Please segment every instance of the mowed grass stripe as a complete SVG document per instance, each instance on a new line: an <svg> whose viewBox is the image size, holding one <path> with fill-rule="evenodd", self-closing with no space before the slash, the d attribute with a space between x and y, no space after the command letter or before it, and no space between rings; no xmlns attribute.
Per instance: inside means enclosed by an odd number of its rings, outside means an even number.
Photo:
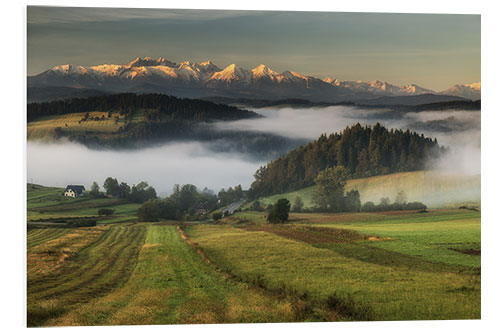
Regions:
<svg viewBox="0 0 500 333"><path fill-rule="evenodd" d="M55 228L47 228L45 229L41 229L33 230L32 232L28 232L27 243L28 248L34 247L46 242L57 238L69 232L69 229Z"/></svg>
<svg viewBox="0 0 500 333"><path fill-rule="evenodd" d="M90 282L103 268L114 262L116 251L127 245L129 243L119 243L119 239L125 239L124 235L126 231L127 227L119 227L111 229L105 233L94 243L85 248L59 272L39 279L32 280L28 279L28 297L40 298L44 298L63 293L76 286Z"/></svg>
<svg viewBox="0 0 500 333"><path fill-rule="evenodd" d="M45 322L48 326L93 325L109 325L207 323L251 322L270 322L293 321L295 317L292 304L288 300L271 297L242 283L227 280L224 276L205 263L195 251L183 241L174 226L149 225L146 240L140 252L137 266L124 286L101 298L95 299L88 303L77 304L69 311L63 315Z"/></svg>
<svg viewBox="0 0 500 333"><path fill-rule="evenodd" d="M98 241L81 251L72 262L54 275L37 280L28 280L28 299L32 301L43 299L57 298L67 304L84 301L110 291L125 281L135 265L138 252L145 236L145 227L130 226L124 227L111 228L109 232L105 233Z"/></svg>

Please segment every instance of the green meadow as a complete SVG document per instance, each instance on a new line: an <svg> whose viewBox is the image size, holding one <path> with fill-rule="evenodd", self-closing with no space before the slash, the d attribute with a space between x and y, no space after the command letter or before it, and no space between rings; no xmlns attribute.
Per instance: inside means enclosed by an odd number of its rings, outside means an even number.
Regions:
<svg viewBox="0 0 500 333"><path fill-rule="evenodd" d="M27 208L28 225L27 238L27 326L56 326L267 322L390 320L481 319L481 212L459 209L430 209L425 213L410 211L355 213L292 213L287 224L279 225L267 224L265 212L243 211L217 221L207 223L163 221L159 222L137 222L136 212L139 205L112 198L66 198L61 195L63 189L29 184ZM93 227L55 227L61 224L47 220L93 218L99 223ZM111 217L98 217L98 208L112 208L116 211Z"/></svg>
<svg viewBox="0 0 500 333"><path fill-rule="evenodd" d="M469 253L471 249L480 250L480 215L476 212L472 213L459 211L445 212L435 211L427 214L379 215L379 221L372 223L363 218L360 222L354 214L345 214L338 220L336 214L316 216L308 214L292 217L296 223L283 227L259 227L260 216L254 214L254 220L248 218L250 214L242 215L237 223L230 225L189 227L188 233L192 239L209 258L229 274L249 283L261 285L270 290L285 290L290 294L306 295L311 304L333 304L342 318L353 320L407 320L480 318L480 255ZM326 238L317 235L329 235L323 228L356 232L347 236ZM309 215L310 221L303 216Z"/></svg>
<svg viewBox="0 0 500 333"><path fill-rule="evenodd" d="M136 213L141 204L131 203L123 199L111 198L93 198L87 195L75 198L63 196L64 188L46 187L29 183L27 193L27 218L28 222L46 222L54 219L93 218L97 219L97 223L110 223L136 220ZM114 209L112 216L108 217L98 216L98 210L102 208Z"/></svg>

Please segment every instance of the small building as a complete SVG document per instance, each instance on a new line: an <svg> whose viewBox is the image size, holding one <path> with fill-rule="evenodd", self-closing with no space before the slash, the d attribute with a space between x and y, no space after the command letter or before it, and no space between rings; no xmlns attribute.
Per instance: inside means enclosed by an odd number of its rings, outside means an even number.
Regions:
<svg viewBox="0 0 500 333"><path fill-rule="evenodd" d="M63 193L64 196L74 197L78 197L82 195L83 195L83 191L85 191L85 187L82 185L68 185Z"/></svg>
<svg viewBox="0 0 500 333"><path fill-rule="evenodd" d="M208 202L200 202L196 207L194 211L195 215L199 216L207 214L209 211Z"/></svg>

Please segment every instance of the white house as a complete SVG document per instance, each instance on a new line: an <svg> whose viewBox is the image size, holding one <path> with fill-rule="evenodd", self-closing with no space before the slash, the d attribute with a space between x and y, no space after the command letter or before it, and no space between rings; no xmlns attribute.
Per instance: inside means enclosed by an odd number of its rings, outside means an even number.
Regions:
<svg viewBox="0 0 500 333"><path fill-rule="evenodd" d="M64 196L74 197L78 197L82 195L85 190L85 187L82 185L68 185L63 193Z"/></svg>

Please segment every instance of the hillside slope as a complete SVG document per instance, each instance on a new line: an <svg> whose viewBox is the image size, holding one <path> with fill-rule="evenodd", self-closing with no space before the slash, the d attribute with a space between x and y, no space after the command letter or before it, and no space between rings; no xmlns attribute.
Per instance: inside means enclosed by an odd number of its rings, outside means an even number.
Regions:
<svg viewBox="0 0 500 333"><path fill-rule="evenodd" d="M472 202L477 203L481 198L480 184L481 180L481 175L469 176L433 171L416 171L412 172L405 172L386 175L355 179L348 180L346 186L346 192L352 189L359 190L362 204L368 201L378 203L382 197L388 197L392 202L399 191L404 191L407 195L409 201L421 201L430 208L451 207ZM261 198L257 199L263 204L267 205L275 202L280 198L287 198L291 203L299 195L304 202L305 208L313 206L312 199L313 195L316 190L316 186L311 186L300 190Z"/></svg>

